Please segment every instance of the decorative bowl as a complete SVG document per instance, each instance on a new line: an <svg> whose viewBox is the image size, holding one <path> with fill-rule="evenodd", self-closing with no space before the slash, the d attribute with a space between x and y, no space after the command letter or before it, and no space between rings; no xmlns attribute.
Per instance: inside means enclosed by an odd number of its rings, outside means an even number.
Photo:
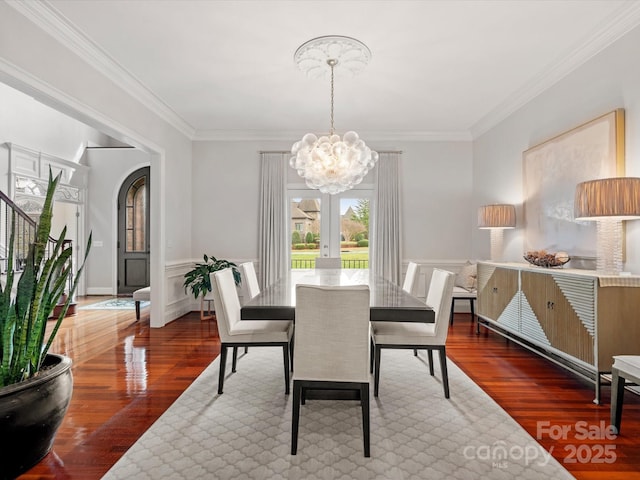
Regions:
<svg viewBox="0 0 640 480"><path fill-rule="evenodd" d="M565 252L551 253L542 250L540 251L528 251L523 257L527 262L533 265L548 268L557 268L561 267L570 261L570 257Z"/></svg>

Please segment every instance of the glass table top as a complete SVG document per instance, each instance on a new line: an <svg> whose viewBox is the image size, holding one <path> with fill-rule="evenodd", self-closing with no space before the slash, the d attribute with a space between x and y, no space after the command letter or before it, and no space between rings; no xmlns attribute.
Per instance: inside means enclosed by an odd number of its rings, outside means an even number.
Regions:
<svg viewBox="0 0 640 480"><path fill-rule="evenodd" d="M366 285L370 287L371 321L409 321L430 323L434 322L434 313L432 309L419 299L407 293L399 286L385 279L373 276L368 269L303 269L289 271L287 275L271 286L267 288L241 308L241 318L247 320L269 319L274 320L293 320L295 316L295 286L301 284L335 286Z"/></svg>

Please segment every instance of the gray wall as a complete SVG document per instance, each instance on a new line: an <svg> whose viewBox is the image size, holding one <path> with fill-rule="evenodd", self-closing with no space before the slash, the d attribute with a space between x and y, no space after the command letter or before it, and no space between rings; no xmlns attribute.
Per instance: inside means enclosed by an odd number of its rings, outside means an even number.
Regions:
<svg viewBox="0 0 640 480"><path fill-rule="evenodd" d="M87 229L93 232L93 240L92 253L87 261L86 266L87 293L99 295L115 295L117 291L116 277L117 267L117 198L121 184L130 173L149 164L150 159L148 154L134 149L92 149L87 151L86 163L90 168L88 185L87 212Z"/></svg>
<svg viewBox="0 0 640 480"><path fill-rule="evenodd" d="M113 139L91 127L37 101L34 98L4 84L0 83L0 144L9 142L68 160L78 160L85 146L89 144L96 146L112 146L116 143Z"/></svg>
<svg viewBox="0 0 640 480"><path fill-rule="evenodd" d="M472 219L470 212L472 190L471 179L471 142L408 142L391 148L402 150L401 178L404 238L403 253L405 259L429 261L435 259L470 259ZM194 142L193 155L193 215L194 219L192 253L198 259L205 253L237 260L252 260L258 257L258 220L260 171L259 150L286 150L291 145L275 142L201 142ZM380 150L389 148L378 146L367 138L367 143Z"/></svg>
<svg viewBox="0 0 640 480"><path fill-rule="evenodd" d="M187 306L179 288L180 272L167 272L167 263L190 257L191 251L191 172L191 141L180 129L161 118L140 99L118 85L97 68L87 63L75 52L49 35L6 3L0 1L0 81L20 90L40 101L75 118L120 141L151 153L152 191L151 206L155 212L151 220L151 283L152 287L151 326L159 327L184 313ZM165 191L170 187L171 192L179 191L168 202Z"/></svg>
<svg viewBox="0 0 640 480"><path fill-rule="evenodd" d="M626 116L626 176L640 176L640 65L633 60L640 52L640 28L636 28L527 104L498 125L474 141L473 150L473 208L488 203L513 203L521 206L523 201L522 178L522 153L529 148L617 108L624 108ZM628 221L626 225L626 246L627 258L625 270L640 274L640 221ZM516 230L505 232L505 247L508 258L518 260L522 257L524 232L520 221ZM487 258L489 249L487 232L473 230L474 244L474 256ZM523 211L520 207L517 212L520 219ZM567 185L568 189L575 189L575 185Z"/></svg>
<svg viewBox="0 0 640 480"><path fill-rule="evenodd" d="M83 152L85 146L89 144L100 146L109 146L113 143L113 139L84 124L45 105L31 97L7 85L0 83L0 190L8 193L7 176L9 151L5 144L10 143L14 144L71 161L78 161Z"/></svg>

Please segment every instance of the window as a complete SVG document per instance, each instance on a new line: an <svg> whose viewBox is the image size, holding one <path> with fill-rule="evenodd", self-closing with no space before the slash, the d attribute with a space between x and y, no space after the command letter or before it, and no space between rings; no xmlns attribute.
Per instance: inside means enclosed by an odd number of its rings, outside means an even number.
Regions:
<svg viewBox="0 0 640 480"><path fill-rule="evenodd" d="M126 252L144 252L146 243L146 220L145 216L146 212L146 177L142 177L132 184L127 193L126 198Z"/></svg>
<svg viewBox="0 0 640 480"><path fill-rule="evenodd" d="M343 268L369 268L369 219L370 205L371 201L368 197L362 196L362 192L352 191L339 198L340 206L340 254Z"/></svg>
<svg viewBox="0 0 640 480"><path fill-rule="evenodd" d="M291 236L291 268L315 268L315 258L320 255L321 234L322 224L321 219L323 218L321 210L323 202L318 193L314 191L290 192L289 201L289 216L294 227Z"/></svg>
<svg viewBox="0 0 640 480"><path fill-rule="evenodd" d="M291 190L289 192L289 207L291 250L290 249L291 269L315 268L315 257L342 257L342 268L369 268L369 218L371 190L352 190L339 195L322 194L314 190Z"/></svg>

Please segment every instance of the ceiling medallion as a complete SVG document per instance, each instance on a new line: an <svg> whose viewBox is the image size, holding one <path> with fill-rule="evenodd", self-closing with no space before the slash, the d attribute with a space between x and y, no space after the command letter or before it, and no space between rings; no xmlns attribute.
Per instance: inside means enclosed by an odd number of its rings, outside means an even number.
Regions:
<svg viewBox="0 0 640 480"><path fill-rule="evenodd" d="M350 37L333 35L315 38L304 43L297 49L294 55L294 60L299 69L305 73L309 78L328 78L330 71L327 67L327 59L334 59L338 61L339 66L336 70L336 77L352 77L363 71L371 59L371 52L365 44L356 39Z"/></svg>

